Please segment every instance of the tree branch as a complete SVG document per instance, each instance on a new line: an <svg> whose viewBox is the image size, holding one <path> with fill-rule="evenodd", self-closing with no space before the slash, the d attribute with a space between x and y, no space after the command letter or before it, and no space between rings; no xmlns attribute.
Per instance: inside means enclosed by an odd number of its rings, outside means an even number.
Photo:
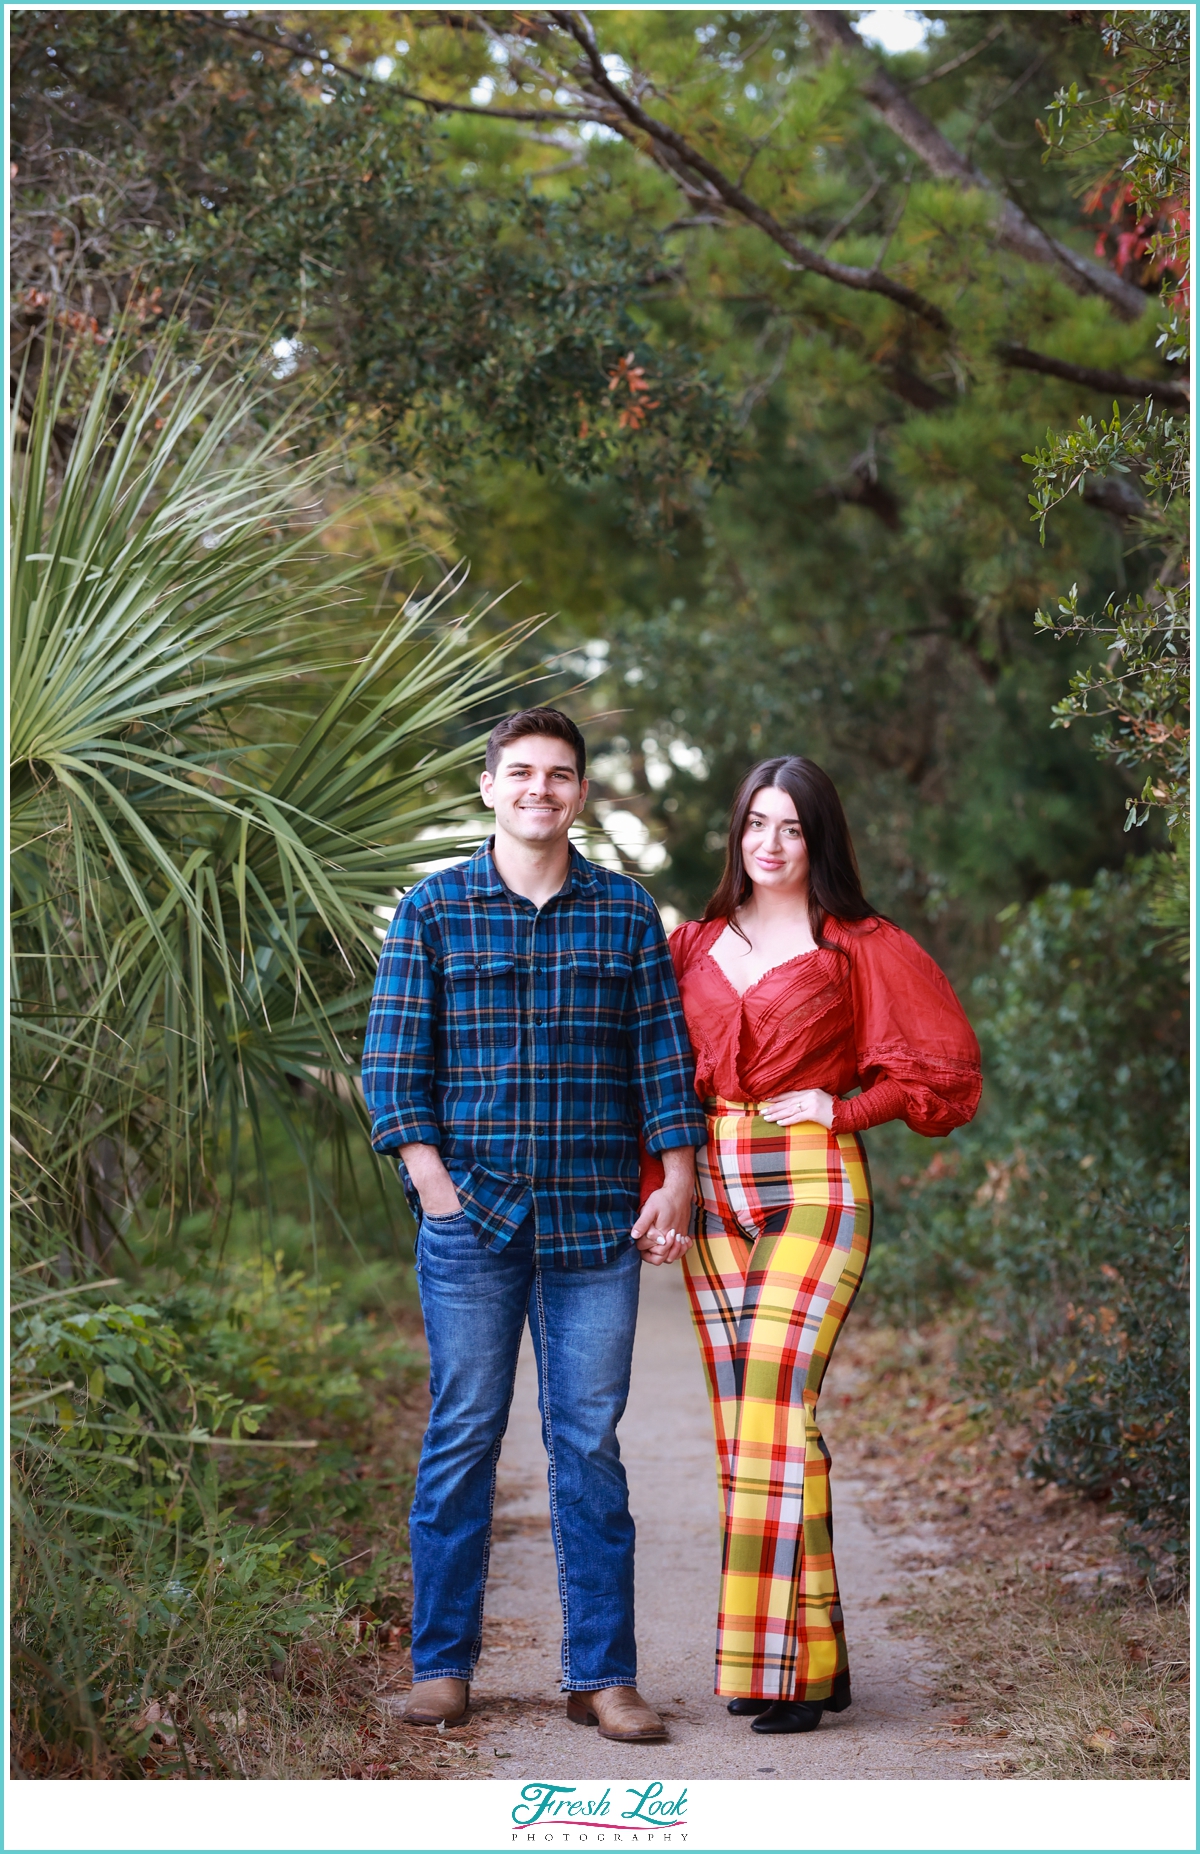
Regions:
<svg viewBox="0 0 1200 1854"><path fill-rule="evenodd" d="M496 108L432 97L412 91L368 72L357 71L328 56L323 58L317 50L277 28L275 36L260 33L236 20L199 12L190 12L185 16L193 21L285 53L291 57L301 57L328 65L350 81L382 90L387 94L417 103L435 113L461 113L510 121L583 123L606 120L605 115L595 111L567 112L560 109L530 110Z"/></svg>
<svg viewBox="0 0 1200 1854"><path fill-rule="evenodd" d="M799 242L767 209L757 203L680 134L649 115L611 79L600 54L594 33L585 15L553 10L548 15L579 44L584 53L593 86L621 110L628 121L668 156L665 166L680 164L705 182L709 191L772 239L801 270L810 271L852 289L883 295L943 331L948 329L948 321L939 307L881 271L837 264Z"/></svg>
<svg viewBox="0 0 1200 1854"><path fill-rule="evenodd" d="M963 67L995 41L1005 31L1005 22L1001 21L995 25L972 47L933 70L920 76L904 87L908 93L927 86Z"/></svg>
<svg viewBox="0 0 1200 1854"><path fill-rule="evenodd" d="M935 177L986 192L997 203L999 243L1028 261L1057 269L1076 293L1102 295L1125 321L1138 321L1146 309L1147 295L1114 272L1076 255L1039 227L983 173L969 163L881 66L873 65L859 89L895 134L919 157ZM815 9L806 15L815 33L826 46L861 55L866 49L844 13Z"/></svg>
<svg viewBox="0 0 1200 1854"><path fill-rule="evenodd" d="M1118 372L1077 365L1015 344L1004 342L997 345L995 352L1010 365L1021 369L1059 378L1119 396L1156 399L1165 404L1189 409L1190 404L1189 388L1186 382L1176 380L1152 381L1128 376Z"/></svg>

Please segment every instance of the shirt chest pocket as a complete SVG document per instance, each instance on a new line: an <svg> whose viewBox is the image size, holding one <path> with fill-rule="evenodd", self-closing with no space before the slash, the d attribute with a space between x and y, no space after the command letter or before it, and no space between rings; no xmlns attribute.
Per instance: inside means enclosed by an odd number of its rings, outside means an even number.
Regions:
<svg viewBox="0 0 1200 1854"><path fill-rule="evenodd" d="M572 953L570 975L570 1006L568 1014L568 1040L576 1043L609 1044L624 1042L627 1035L629 1013L632 1001L632 959L627 953Z"/></svg>
<svg viewBox="0 0 1200 1854"><path fill-rule="evenodd" d="M469 1048L472 1044L490 1047L515 1045L517 1041L517 998L515 961L511 956L456 954L445 957L442 974L445 990L446 1010L453 1027L453 1034L460 1048Z"/></svg>

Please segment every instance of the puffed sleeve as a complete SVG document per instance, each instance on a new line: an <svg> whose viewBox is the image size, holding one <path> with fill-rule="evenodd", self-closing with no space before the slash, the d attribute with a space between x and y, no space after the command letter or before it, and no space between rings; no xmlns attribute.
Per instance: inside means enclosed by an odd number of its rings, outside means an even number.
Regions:
<svg viewBox="0 0 1200 1854"><path fill-rule="evenodd" d="M876 920L843 931L842 940L850 957L857 1065L863 1093L835 1105L834 1131L859 1131L898 1117L914 1131L927 1136L945 1135L974 1117L982 1091L979 1043L951 986L939 968L910 935L886 922Z"/></svg>
<svg viewBox="0 0 1200 1854"><path fill-rule="evenodd" d="M696 942L703 930L703 922L683 922L674 928L668 937L668 942L675 971L677 982L681 982L691 960Z"/></svg>

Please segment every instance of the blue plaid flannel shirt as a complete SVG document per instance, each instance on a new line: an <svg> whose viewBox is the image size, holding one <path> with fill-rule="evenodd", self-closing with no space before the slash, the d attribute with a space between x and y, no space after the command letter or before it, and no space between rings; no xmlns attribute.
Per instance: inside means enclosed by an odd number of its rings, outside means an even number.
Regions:
<svg viewBox="0 0 1200 1854"><path fill-rule="evenodd" d="M418 882L401 901L382 949L366 1034L362 1076L375 1150L387 1153L417 1141L438 1147L477 1236L498 1252L533 1210L538 1260L569 1267L602 1265L628 1245L639 1202L639 1133L651 1153L704 1143L705 1121L694 1092L694 1064L663 926L649 896L633 879L595 867L572 847L567 882L541 909L508 889L495 869L490 840L470 860ZM415 1192L401 1165L410 1204L419 1213Z"/></svg>

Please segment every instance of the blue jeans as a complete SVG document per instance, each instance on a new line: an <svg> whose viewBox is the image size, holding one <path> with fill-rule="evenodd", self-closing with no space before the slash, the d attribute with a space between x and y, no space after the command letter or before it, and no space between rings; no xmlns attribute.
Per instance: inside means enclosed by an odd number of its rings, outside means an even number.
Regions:
<svg viewBox="0 0 1200 1854"><path fill-rule="evenodd" d="M532 1219L496 1254L482 1247L465 1216L421 1219L416 1268L430 1356L431 1413L422 1448L410 1524L414 1593L412 1649L414 1683L449 1675L471 1679L481 1648L483 1607L498 1459L509 1412L523 1327L527 1317L536 1353L543 1438L547 1452L550 1508L563 1614L563 1690L586 1691L636 1683L634 1624L634 1530L616 1432L628 1395L641 1261L636 1247L623 1251L608 1264L589 1268L544 1268L535 1263Z"/></svg>

